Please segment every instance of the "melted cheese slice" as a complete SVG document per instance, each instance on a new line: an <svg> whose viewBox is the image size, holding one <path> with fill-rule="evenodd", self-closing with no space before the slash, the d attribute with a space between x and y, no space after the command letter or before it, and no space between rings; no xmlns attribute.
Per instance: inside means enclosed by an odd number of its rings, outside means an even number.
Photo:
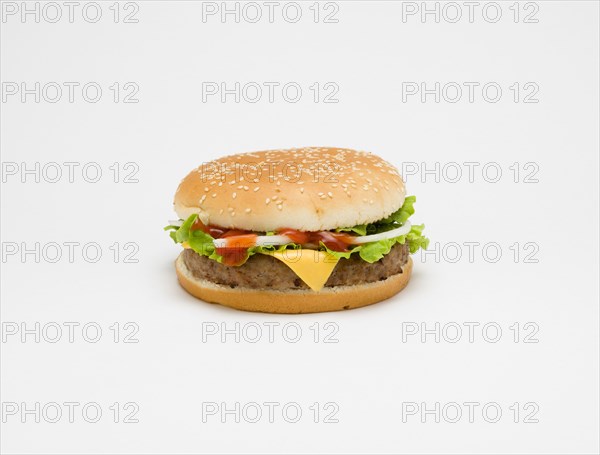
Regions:
<svg viewBox="0 0 600 455"><path fill-rule="evenodd" d="M306 249L300 249L296 250L287 250L279 252L264 253L270 255L286 264L303 281L314 291L318 291L322 289L333 271L339 259L321 251Z"/></svg>

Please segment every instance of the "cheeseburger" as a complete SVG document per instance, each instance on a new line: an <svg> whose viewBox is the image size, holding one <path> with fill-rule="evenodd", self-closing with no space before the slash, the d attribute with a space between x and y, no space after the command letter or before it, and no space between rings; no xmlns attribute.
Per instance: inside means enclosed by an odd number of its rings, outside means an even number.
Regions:
<svg viewBox="0 0 600 455"><path fill-rule="evenodd" d="M412 268L410 254L428 246L428 239L422 235L424 226L412 224L409 218L414 212L415 196L406 196L404 182L394 166L373 154L348 149L311 147L230 155L202 165L188 174L179 185L174 198L174 208L179 218L166 227L174 241L184 248L175 263L179 283L191 294L203 300L243 310L273 313L308 313L357 308L387 299L402 290L410 279Z"/></svg>

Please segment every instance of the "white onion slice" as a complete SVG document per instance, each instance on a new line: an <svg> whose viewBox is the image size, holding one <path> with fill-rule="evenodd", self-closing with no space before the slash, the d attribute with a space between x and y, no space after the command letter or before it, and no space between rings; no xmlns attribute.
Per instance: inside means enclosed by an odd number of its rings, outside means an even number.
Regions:
<svg viewBox="0 0 600 455"><path fill-rule="evenodd" d="M284 245L293 242L290 238L284 235L273 235L269 236L258 236L256 240L256 246L267 246Z"/></svg>
<svg viewBox="0 0 600 455"><path fill-rule="evenodd" d="M410 232L411 226L410 222L406 221L404 225L398 228L377 234L362 236L353 237L351 244L361 244L380 241L397 237L404 235Z"/></svg>
<svg viewBox="0 0 600 455"><path fill-rule="evenodd" d="M268 246L283 245L293 242L289 237L282 235L272 235L270 236L257 236L255 240L255 246ZM233 247L235 247L235 240L236 236L233 236L224 238L214 239L213 242L216 248L226 248L228 245L228 241L234 244Z"/></svg>

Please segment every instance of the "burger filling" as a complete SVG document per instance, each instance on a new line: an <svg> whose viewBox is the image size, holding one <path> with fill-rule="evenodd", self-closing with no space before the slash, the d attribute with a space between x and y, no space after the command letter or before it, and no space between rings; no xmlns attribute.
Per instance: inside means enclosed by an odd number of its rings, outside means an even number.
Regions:
<svg viewBox="0 0 600 455"><path fill-rule="evenodd" d="M285 228L270 232L252 232L203 224L196 214L166 226L173 240L186 248L184 259L189 269L197 276L214 282L231 286L266 287L277 289L304 288L319 290L324 286L355 284L352 277L357 271L360 282L376 281L401 272L401 267L407 262L408 254L427 247L429 241L422 233L425 225L412 225L408 220L414 211L415 196L406 197L402 207L390 216L374 223L342 228L330 231L308 232ZM284 278L291 272L294 280Z"/></svg>

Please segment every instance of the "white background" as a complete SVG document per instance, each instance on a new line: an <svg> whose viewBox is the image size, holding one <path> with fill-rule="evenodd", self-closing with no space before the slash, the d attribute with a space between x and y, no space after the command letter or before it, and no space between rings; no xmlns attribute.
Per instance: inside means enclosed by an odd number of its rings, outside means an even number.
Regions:
<svg viewBox="0 0 600 455"><path fill-rule="evenodd" d="M8 95L1 108L2 163L79 163L73 184L65 173L57 184L7 174L2 185L2 249L54 242L98 242L104 256L96 263L86 262L78 248L72 264L65 255L56 263L19 253L2 259L1 401L19 404L18 414L2 416L2 453L572 453L598 453L598 438L598 3L538 1L537 23L524 23L525 5L516 24L510 2L501 2L502 18L490 24L478 8L470 24L466 5L458 22L415 15L402 20L402 2L338 1L337 23L314 22L310 3L302 3L303 17L289 24L277 9L273 24L265 17L256 24L212 15L203 23L201 2L138 2L137 23L114 23L110 3L102 3L103 17L96 23L87 23L77 9L73 23L9 15L1 25L1 79L5 83L97 82L104 90L98 103L85 102L78 89L71 104L66 95L56 103ZM349 312L284 316L243 313L193 299L178 286L172 264L179 250L162 230L172 213L172 197L180 178L200 163L230 153L310 145L328 145L373 151L398 166L460 163L464 175L457 183L424 173L406 176L409 193L419 197L414 221L424 222L437 254L415 255L415 274L407 290L384 303ZM202 82L233 83L297 82L304 90L298 103L286 102L277 90L274 103L202 97ZM202 420L202 403L280 402L272 424L266 415L257 423L221 421L218 415ZM402 82L479 83L472 104L465 93L457 103L412 96L403 102ZM98 402L104 412L98 424L85 422L78 407L72 424L65 414L57 424L21 412L37 403ZM456 423L430 415L402 416L403 402L434 404L478 402L472 424L466 414ZM72 344L66 334L56 343L6 333L12 322L33 329L36 324L79 322ZM259 323L265 330L259 343L202 336L207 324ZM453 322L463 327L462 339L451 344L453 333L410 337L405 329L423 324L430 329ZM109 86L116 82L138 84L137 103L114 103ZM113 423L112 403L136 402L138 423ZM136 162L138 183L114 183L111 164ZM137 323L139 343L114 342L111 324ZM313 102L313 82L338 84L337 103ZM312 403L337 403L336 423L313 422ZM514 82L538 84L537 103L514 102ZM139 244L136 263L115 262L111 244ZM99 183L86 183L79 170L88 162L97 162L104 171ZM286 423L280 407L294 401L304 410L299 423ZM97 344L84 341L80 327L91 321L104 330ZM496 184L486 181L480 172L485 163L497 163L504 173ZM488 402L497 403L504 413L496 424L485 420L480 409ZM480 88L492 81L504 90L496 104L483 99ZM291 321L303 330L299 342L284 340L280 327ZM485 341L481 328L486 322L503 329L499 342ZM482 255L483 244L498 243L503 256L496 262ZM535 402L537 423L524 423L524 403ZM326 322L337 324L336 343L323 343ZM527 322L539 328L532 343L522 342ZM268 343L265 323L279 323L273 343ZM539 250L525 263L525 242L535 242ZM469 343L465 322L480 323ZM464 162L479 163L471 183ZM471 262L465 242L480 242ZM517 184L510 166L517 161L521 169ZM447 244L462 244L460 260ZM516 321L521 329L519 342L510 328ZM519 422L509 407L520 402ZM318 342L313 341L315 322L321 329ZM535 183L522 182L533 168ZM519 257L510 249L518 241Z"/></svg>

